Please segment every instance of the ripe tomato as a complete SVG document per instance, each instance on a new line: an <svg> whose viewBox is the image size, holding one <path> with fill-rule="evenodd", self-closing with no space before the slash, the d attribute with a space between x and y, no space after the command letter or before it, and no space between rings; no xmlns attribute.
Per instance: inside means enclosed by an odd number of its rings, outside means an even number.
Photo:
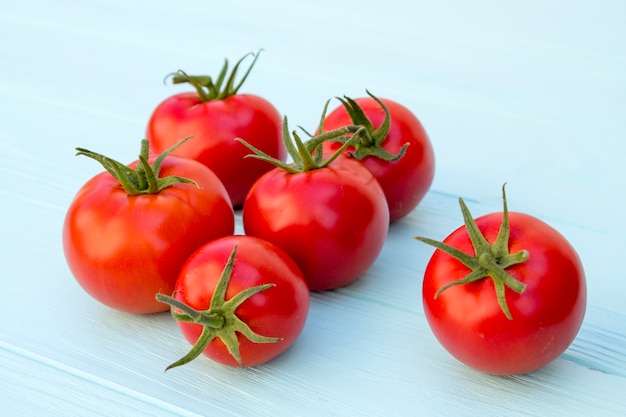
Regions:
<svg viewBox="0 0 626 417"><path fill-rule="evenodd" d="M519 212L508 213L505 200L504 212L488 214L473 220L461 199L466 225L459 228L443 240L444 245L422 238L417 238L437 247L426 268L423 284L423 302L426 318L439 342L457 359L475 369L493 374L508 375L528 373L546 365L564 352L576 337L583 320L586 307L586 282L581 262L575 250L558 231L535 217Z"/></svg>
<svg viewBox="0 0 626 417"><path fill-rule="evenodd" d="M348 147L345 151L362 162L374 175L381 185L388 202L391 222L400 219L412 211L424 197L433 182L435 165L433 148L429 138L419 119L406 107L389 99L378 99L371 95L367 97L359 98L353 100L348 98L337 108L327 115L324 121L324 127L326 131L353 124L369 124L370 136L379 143L360 143L362 154L354 153L354 147ZM398 160L386 160L380 157L379 147L389 156L401 153L406 145L405 153ZM332 153L342 145L336 142L328 142L324 144L326 153ZM387 129L384 125L387 110L390 114L390 124Z"/></svg>
<svg viewBox="0 0 626 417"><path fill-rule="evenodd" d="M388 230L389 214L383 192L373 175L359 162L349 159L338 159L326 167L298 173L290 173L281 168L276 168L263 176L253 186L245 201L242 216L245 233L267 240L284 249L302 269L311 290L327 290L345 285L359 278L374 262L382 249Z"/></svg>
<svg viewBox="0 0 626 417"><path fill-rule="evenodd" d="M172 312L183 334L194 347L188 354L167 369L187 363L202 353L216 362L231 366L254 366L271 360L291 346L302 331L306 321L310 304L310 296L303 274L296 264L283 250L268 242L249 236L228 236L205 244L192 255L181 269L176 285L173 298L159 294L157 298L172 305Z"/></svg>
<svg viewBox="0 0 626 417"><path fill-rule="evenodd" d="M199 162L174 156L169 156L159 162L160 170L156 170L160 181L171 184L156 192L130 195L110 172L102 172L91 179L78 191L67 212L63 228L63 248L68 265L77 282L95 299L112 308L127 312L143 314L168 310L166 306L155 301L155 292L171 293L180 268L191 253L205 242L234 232L234 213L225 189L213 172ZM193 179L197 185L180 182L177 176ZM134 162L128 166L141 172L145 167ZM84 154L105 162L99 155L82 150ZM147 141L143 142L142 158L147 156ZM117 163L119 170L124 165ZM154 165L156 159L150 158Z"/></svg>
<svg viewBox="0 0 626 417"><path fill-rule="evenodd" d="M238 90L244 80L234 87L233 82L240 60L234 68L229 80L222 90L221 82L214 83L210 77L190 76L180 72L173 77L174 83L190 82L198 92L183 92L167 98L156 107L148 122L146 136L156 152L161 152L171 146L182 137L194 136L193 146L179 147L173 154L197 160L212 169L226 187L233 206L238 207L242 204L246 194L255 180L270 169L270 165L254 159L244 158L248 153L246 147L234 140L237 136L242 138L269 155L281 160L286 159L286 152L281 141L281 117L277 110L268 100L254 94L239 94ZM226 62L221 75L225 74L227 67Z"/></svg>

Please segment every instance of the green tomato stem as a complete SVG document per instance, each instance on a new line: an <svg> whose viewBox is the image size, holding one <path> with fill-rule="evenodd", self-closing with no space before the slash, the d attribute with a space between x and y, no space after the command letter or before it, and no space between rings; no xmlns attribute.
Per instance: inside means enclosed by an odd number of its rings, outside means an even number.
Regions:
<svg viewBox="0 0 626 417"><path fill-rule="evenodd" d="M395 161L403 157L409 144L405 143L397 154L392 154L383 147L383 143L387 137L391 126L391 118L389 110L382 101L367 90L367 94L380 105L385 114L385 118L379 127L375 129L372 123L363 110L355 100L346 96L342 98L337 97L345 109L351 119L353 124L365 127L364 131L359 135L359 139L352 144L353 150L350 155L358 160L362 159L369 156L378 158L390 162Z"/></svg>
<svg viewBox="0 0 626 417"><path fill-rule="evenodd" d="M202 102L206 102L214 100L221 100L237 94L242 85L250 73L258 58L262 50L261 48L256 54L250 53L243 56L235 65L227 79L228 69L228 61L226 58L215 82L212 77L205 75L189 75L180 70L167 76L171 78L173 84L189 83L193 86ZM244 59L251 55L254 57L252 62L239 82L235 85L235 79L240 66ZM222 85L226 79L226 85Z"/></svg>
<svg viewBox="0 0 626 417"><path fill-rule="evenodd" d="M266 284L248 288L236 294L230 299L226 301L226 294L232 274L237 249L237 245L235 245L215 287L208 310L197 310L175 298L161 294L156 294L156 300L170 305L172 316L178 321L197 324L203 326L201 335L186 355L168 366L166 370L188 363L200 355L214 338L220 338L239 365L243 367L237 334L238 332L254 343L273 343L280 342L281 338L263 336L256 333L244 322L236 316L235 311L239 306L253 295L271 288L275 284Z"/></svg>
<svg viewBox="0 0 626 417"><path fill-rule="evenodd" d="M526 285L508 273L506 269L513 265L520 264L528 260L530 255L527 250L521 250L513 254L509 253L510 226L506 199L505 184L502 188L503 202L503 217L499 232L494 243L490 244L479 229L463 199L458 199L462 211L466 230L474 248L475 255L468 255L445 243L422 237L416 236L415 239L435 247L463 263L471 272L462 279L448 283L436 291L435 298L452 286L468 284L489 277L494 283L497 300L502 311L508 319L513 319L506 298L506 287L520 294L525 291Z"/></svg>
<svg viewBox="0 0 626 417"><path fill-rule="evenodd" d="M246 156L265 161L293 174L310 171L326 167L342 154L346 149L357 141L361 134L365 134L366 128L362 126L350 125L310 137L305 143L295 131L290 134L286 115L283 120L282 129L282 137L284 145L293 162L289 164L275 158L258 149L241 138L235 138L235 140L241 143L249 149L252 153ZM337 141L342 143L342 146L326 159L324 159L322 147L323 143L328 141ZM327 100L322 115L322 120L324 119L328 105Z"/></svg>
<svg viewBox="0 0 626 417"><path fill-rule="evenodd" d="M194 180L177 176L159 177L160 169L165 158L179 146L192 137L188 137L183 139L157 157L151 166L149 162L149 143L147 139L141 140L141 149L139 154L137 167L133 169L124 164L100 154L88 150L83 148L76 148L76 155L83 155L91 158L99 162L120 184L127 193L132 196L146 194L156 194L168 187L180 184L192 184L199 188L198 184Z"/></svg>
<svg viewBox="0 0 626 417"><path fill-rule="evenodd" d="M224 327L225 321L224 317L218 314L208 314L194 309L173 297L159 293L155 295L157 301L170 305L172 308L171 314L179 321L191 322L201 324L204 326L216 329L220 329ZM178 308L181 312L174 311Z"/></svg>

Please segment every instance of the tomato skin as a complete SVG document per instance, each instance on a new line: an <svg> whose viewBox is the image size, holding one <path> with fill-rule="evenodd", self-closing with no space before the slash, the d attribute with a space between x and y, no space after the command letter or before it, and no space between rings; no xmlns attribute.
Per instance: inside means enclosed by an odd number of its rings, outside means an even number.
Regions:
<svg viewBox="0 0 626 417"><path fill-rule="evenodd" d="M274 106L266 100L258 96L249 94L236 94L223 99L202 102L197 92L186 92L171 96L159 104L152 113L147 127L146 136L155 152L162 152L169 148L184 137L194 136L193 141L186 145L175 150L172 154L197 160L213 170L225 186L234 207L241 206L250 187L263 174L271 169L271 165L253 158L243 158L251 152L244 146L233 139L239 137L268 154L282 161L286 160L286 151L281 137L282 118Z"/></svg>
<svg viewBox="0 0 626 417"><path fill-rule="evenodd" d="M169 306L155 301L155 293L160 292L171 295L180 268L191 253L205 242L234 232L234 216L233 209L225 189L214 173L198 162L169 155L164 161L159 176L177 175L195 180L201 188L191 184L180 184L166 188L156 194L129 196L115 179L107 172L103 172L90 179L78 192L67 211L63 228L63 247L68 266L80 286L95 299L112 308L129 313L143 314L167 311Z"/></svg>
<svg viewBox="0 0 626 417"><path fill-rule="evenodd" d="M350 159L333 161L328 167L294 174L289 173L278 167L263 176L253 186L245 201L242 216L245 233L267 240L284 249L302 269L312 291L327 290L345 285L359 278L374 262L382 249L389 228L389 213L382 189L371 173L357 161Z"/></svg>
<svg viewBox="0 0 626 417"><path fill-rule="evenodd" d="M405 216L413 210L423 198L429 189L434 179L435 164L434 153L429 137L418 118L406 107L394 101L383 98L381 100L388 109L391 119L390 129L386 138L383 143L383 147L395 156L407 142L409 145L404 156L396 161L388 162L373 156L368 156L360 160L375 176L382 187L388 202L391 222L395 221ZM353 100L360 106L375 128L379 127L385 118L385 112L377 102L371 97L364 97ZM328 131L352 124L350 117L343 106L339 106L326 117L324 123L324 130ZM326 142L325 147L325 153L331 153L342 145L334 142ZM346 152L350 152L352 148L348 147Z"/></svg>
<svg viewBox="0 0 626 417"><path fill-rule="evenodd" d="M436 291L448 283L465 277L470 271L463 264L440 250L436 250L427 266L423 283L423 304L427 320L439 342L457 359L473 368L490 374L503 375L523 374L534 371L554 360L566 350L577 335L584 317L586 306L586 280L581 261L571 244L557 231L539 219L523 213L509 212L511 231L509 243L510 253L526 249L530 254L529 260L506 269L507 273L527 285L526 290L519 294L507 288L506 298L513 320L507 319L497 301L493 281L488 278L469 284L451 286L434 298ZM495 241L502 219L502 213L493 213L475 219L478 227L491 244ZM446 237L444 242L468 254L475 254L464 225Z"/></svg>
<svg viewBox="0 0 626 417"><path fill-rule="evenodd" d="M302 331L306 322L310 305L310 295L302 272L294 261L282 250L269 242L249 236L228 236L208 243L197 250L188 260L182 268L175 288L175 298L197 310L205 310L209 308L216 284L235 244L238 244L231 278L226 295L227 300L244 290L256 286L271 283L276 285L253 295L235 310L235 314L250 327L252 331L265 336L283 338L277 343L255 343L238 333L239 347L243 366L253 366L269 361L283 352L293 344ZM235 367L240 366L219 338L214 338L203 351L204 355L219 363ZM193 323L177 322L185 338L194 345L202 330L202 325Z"/></svg>

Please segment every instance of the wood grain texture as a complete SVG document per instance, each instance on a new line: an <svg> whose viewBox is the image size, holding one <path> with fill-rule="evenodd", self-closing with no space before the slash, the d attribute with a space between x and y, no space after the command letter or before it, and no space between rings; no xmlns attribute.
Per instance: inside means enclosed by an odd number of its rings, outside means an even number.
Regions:
<svg viewBox="0 0 626 417"><path fill-rule="evenodd" d="M626 244L625 192L626 124L626 3L617 0L496 2L491 0L430 2L374 1L321 0L308 3L279 0L162 2L0 0L0 230L3 289L0 293L0 403L6 416L246 416L250 415L309 416L611 416L626 415L626 277L620 264ZM335 291L313 295L310 318L298 342L276 361L251 369L230 369L205 360L163 373L164 367L189 349L169 315L135 316L115 312L90 299L76 284L65 264L61 246L61 228L66 208L80 186L100 169L90 160L74 157L74 148L79 145L124 160L135 159L150 111L164 98L185 88L162 83L166 74L181 68L191 72L216 74L225 57L234 60L261 47L265 50L242 90L266 96L295 125L314 128L326 99L341 95L362 96L367 88L379 96L394 98L411 108L425 125L435 148L437 167L434 186L415 212L393 225L380 258L359 281ZM480 374L458 363L439 346L425 321L421 305L421 278L432 249L412 239L416 234L441 239L463 222L457 200L462 196L475 216L501 209L501 183L508 182L509 209L536 215L562 232L578 250L587 273L589 297L586 319L573 345L555 362L529 375L503 378ZM243 232L239 212L236 231Z"/></svg>

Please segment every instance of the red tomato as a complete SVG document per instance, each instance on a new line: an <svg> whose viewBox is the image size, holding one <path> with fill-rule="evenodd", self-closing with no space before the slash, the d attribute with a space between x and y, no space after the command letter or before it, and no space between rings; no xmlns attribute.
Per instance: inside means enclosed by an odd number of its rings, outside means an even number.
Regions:
<svg viewBox="0 0 626 417"><path fill-rule="evenodd" d="M586 307L586 285L584 271L576 251L558 231L540 220L524 213L512 212L507 214L510 227L508 246L505 238L500 238L500 251L509 253L502 256L492 256L501 224L506 221L503 212L497 212L477 218L475 223L487 242L482 249L476 250L464 225L445 238L444 243L472 257L476 263L471 267L463 263L440 249L436 250L426 268L423 284L423 303L427 320L439 342L457 359L475 369L493 374L508 375L528 373L546 365L564 352L575 338L582 323ZM492 278L499 272L488 269L493 262L500 265L499 269L509 275L511 285L519 285L516 291L501 281L501 294L506 298L498 300L496 283L500 280ZM459 282L473 270L481 270L472 282ZM518 259L515 264L507 267L506 256ZM474 257L478 253L484 256Z"/></svg>
<svg viewBox="0 0 626 417"><path fill-rule="evenodd" d="M245 201L242 214L245 233L267 240L284 249L302 269L311 290L327 290L345 285L359 278L374 262L382 249L389 226L389 213L382 189L371 173L359 162L349 159L337 159L325 167L297 173L290 173L281 168L276 168L263 176L253 186Z"/></svg>
<svg viewBox="0 0 626 417"><path fill-rule="evenodd" d="M190 353L169 367L181 365L190 361L202 352L214 361L231 366L254 366L271 360L291 346L304 328L310 305L310 295L301 270L285 252L271 243L249 236L228 236L208 243L200 248L190 257L181 270L175 289L174 296L176 300L202 317L198 322L178 321L179 326L186 339L193 345L200 343ZM198 323L204 320L212 323L217 321L218 325L206 326ZM181 314L181 310L173 308L174 315ZM242 297L233 305L228 305L237 297Z"/></svg>
<svg viewBox="0 0 626 417"><path fill-rule="evenodd" d="M203 165L195 161L173 156L163 159L160 171L160 178L179 176L195 180L198 186L183 183L169 186L156 193L150 194L129 195L109 172L102 172L91 179L80 189L68 209L63 228L63 245L66 259L70 269L77 281L93 298L112 308L127 312L140 314L166 311L168 307L155 301L155 292L171 293L180 269L187 258L200 246L207 241L234 233L234 213L225 189L213 172ZM136 161L129 166L136 167Z"/></svg>
<svg viewBox="0 0 626 417"><path fill-rule="evenodd" d="M191 136L195 138L192 145L178 148L173 154L197 160L213 170L225 186L235 208L241 206L248 191L256 179L271 169L271 165L258 160L244 157L249 153L246 147L234 140L239 137L271 156L284 161L287 154L281 140L281 116L274 106L264 98L250 94L239 94L236 89L228 90L231 83L227 83L226 90L200 96L199 92L183 92L167 98L156 107L151 116L147 126L146 136L155 151L160 152L168 148L183 137ZM204 86L196 83L196 78L205 79L209 77L190 77L178 75L180 79L174 82L191 82L198 89ZM231 79L236 71L235 66Z"/></svg>
<svg viewBox="0 0 626 417"><path fill-rule="evenodd" d="M389 207L391 223L405 216L415 208L423 198L432 184L434 176L434 154L430 140L420 121L408 108L394 101L387 99L380 99L387 108L391 119L390 127L381 145L388 152L395 155L401 151L404 145L408 144L405 154L399 159L394 161L387 161L375 156L367 156L360 160L374 175L381 185L386 197ZM362 110L371 123L374 129L379 128L385 119L385 111L377 101L371 96L354 100ZM325 131L332 130L348 125L355 124L344 105L335 109L325 118L324 125ZM325 153L331 153L342 145L335 142L326 142L325 147ZM353 152L354 148L348 147L345 152Z"/></svg>

